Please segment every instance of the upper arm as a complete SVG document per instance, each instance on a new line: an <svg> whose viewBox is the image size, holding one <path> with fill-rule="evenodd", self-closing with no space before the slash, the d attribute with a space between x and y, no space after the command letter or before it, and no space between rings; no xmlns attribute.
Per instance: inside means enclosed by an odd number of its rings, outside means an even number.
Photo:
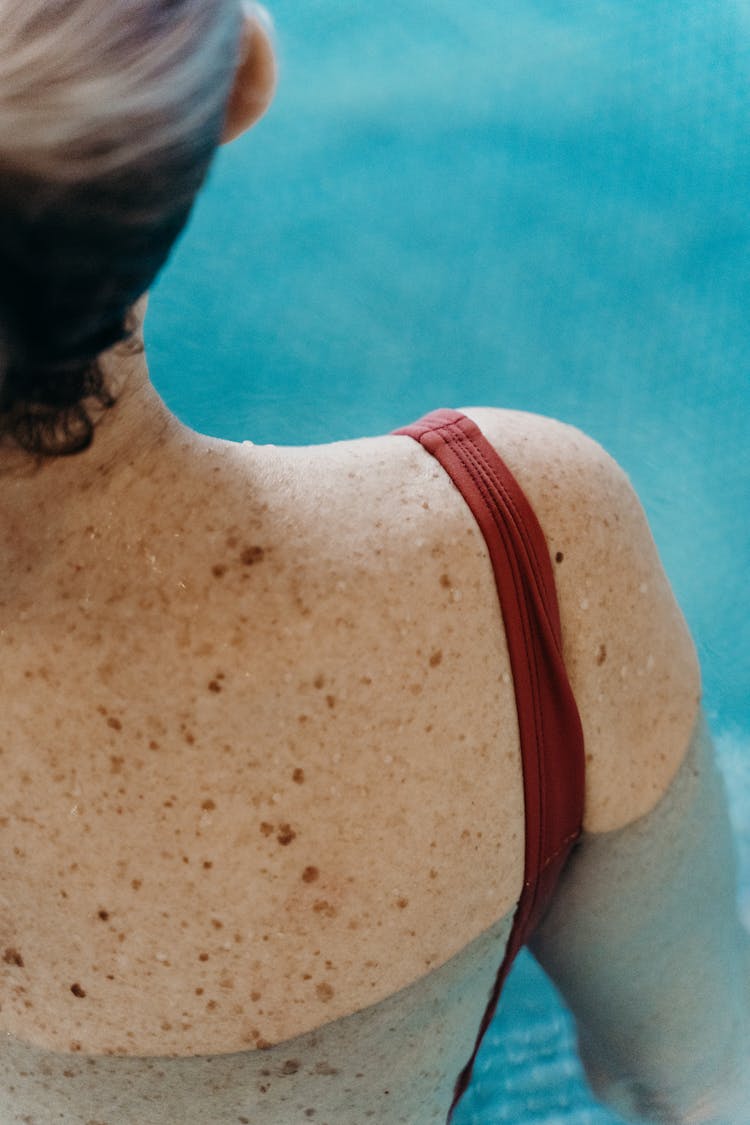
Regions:
<svg viewBox="0 0 750 1125"><path fill-rule="evenodd" d="M705 724L698 723L682 768L664 798L646 817L616 832L584 837L566 869L555 900L532 944L533 951L567 998L578 1022L582 1055L594 1087L622 1113L637 1112L651 1121L746 1125L750 1120L750 985L745 934L739 922L735 898L735 864L724 795Z"/></svg>
<svg viewBox="0 0 750 1125"><path fill-rule="evenodd" d="M699 708L700 676L694 645L659 558L645 513L625 473L599 444L572 426L536 415L492 409L470 409L465 411L477 422L519 480L543 528L552 560L562 622L564 659L581 716L587 753L585 827L591 831L612 831L647 813L665 792L684 758Z"/></svg>

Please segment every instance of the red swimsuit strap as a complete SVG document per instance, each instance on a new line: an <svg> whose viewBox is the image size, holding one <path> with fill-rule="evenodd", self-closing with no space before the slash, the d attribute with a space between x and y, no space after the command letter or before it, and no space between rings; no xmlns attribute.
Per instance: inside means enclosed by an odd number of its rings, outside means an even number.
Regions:
<svg viewBox="0 0 750 1125"><path fill-rule="evenodd" d="M563 661L560 617L551 562L544 534L524 493L496 451L470 419L454 410L439 410L394 433L414 438L439 461L465 499L485 539L494 572L506 634L517 707L525 802L525 866L523 887L506 950L480 1028L473 1054L457 1081L449 1117L468 1086L478 1049L494 1014L505 979L519 950L529 939L546 910L570 850L580 834L583 816L585 763L581 723Z"/></svg>

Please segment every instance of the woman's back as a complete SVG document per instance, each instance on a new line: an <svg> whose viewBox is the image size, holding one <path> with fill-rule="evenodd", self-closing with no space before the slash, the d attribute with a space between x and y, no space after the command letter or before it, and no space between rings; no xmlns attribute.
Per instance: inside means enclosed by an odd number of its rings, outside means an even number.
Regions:
<svg viewBox="0 0 750 1125"><path fill-rule="evenodd" d="M84 489L37 513L42 554L27 533L12 540L6 626L5 830L13 857L3 876L5 901L29 905L6 919L5 1019L11 1035L56 1052L129 1055L211 1055L279 1044L408 990L354 1021L422 1026L448 973L465 999L443 1024L453 1054L465 1060L498 962L523 876L523 801L513 687L492 574L476 524L442 469L405 437L301 450L227 446L172 431L168 440L129 467L100 454L99 490ZM518 476L542 522L556 566L566 658L583 719L588 751L587 827L595 831L621 826L652 808L680 765L694 721L697 690L693 652L625 478L596 446L565 426L529 416L493 411L476 414ZM427 1072L440 1063L439 1035L423 1044ZM21 483L12 503L28 512L35 486ZM388 1049L406 1059L406 1043L387 1031ZM33 710L43 684L45 713ZM458 960L420 982L461 950ZM351 1044L352 1023L340 1024Z"/></svg>

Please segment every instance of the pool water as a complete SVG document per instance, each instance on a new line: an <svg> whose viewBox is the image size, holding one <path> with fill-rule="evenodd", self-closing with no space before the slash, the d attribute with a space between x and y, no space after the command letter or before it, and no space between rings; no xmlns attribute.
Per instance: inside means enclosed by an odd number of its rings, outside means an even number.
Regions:
<svg viewBox="0 0 750 1125"><path fill-rule="evenodd" d="M745 0L569 0L477 0L470 6L435 0L382 0L377 4L276 0L282 80L274 108L253 134L221 152L188 231L154 292L147 330L154 379L170 405L191 425L226 438L297 444L386 432L436 406L501 405L557 416L590 432L624 465L644 502L662 557L697 641L704 671L705 703L729 787L742 867L741 901L750 923L750 497L750 208L750 4ZM482 1053L458 1122L600 1125L618 1120L594 1102L580 1075L571 1020L530 957L519 960Z"/></svg>

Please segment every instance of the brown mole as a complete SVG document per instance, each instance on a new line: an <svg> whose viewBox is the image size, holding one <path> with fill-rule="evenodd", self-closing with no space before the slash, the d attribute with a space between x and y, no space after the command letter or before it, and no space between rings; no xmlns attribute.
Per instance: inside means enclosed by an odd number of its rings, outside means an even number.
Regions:
<svg viewBox="0 0 750 1125"><path fill-rule="evenodd" d="M251 566L263 560L265 556L265 551L263 547L257 546L244 547L240 555L240 560L244 566Z"/></svg>

